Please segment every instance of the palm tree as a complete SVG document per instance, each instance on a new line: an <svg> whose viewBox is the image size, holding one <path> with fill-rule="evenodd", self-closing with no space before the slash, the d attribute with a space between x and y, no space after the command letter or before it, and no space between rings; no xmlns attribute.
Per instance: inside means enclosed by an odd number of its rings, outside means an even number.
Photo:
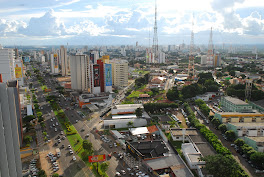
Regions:
<svg viewBox="0 0 264 177"><path fill-rule="evenodd" d="M131 121L130 120L127 124L128 127L133 127L133 122Z"/></svg>

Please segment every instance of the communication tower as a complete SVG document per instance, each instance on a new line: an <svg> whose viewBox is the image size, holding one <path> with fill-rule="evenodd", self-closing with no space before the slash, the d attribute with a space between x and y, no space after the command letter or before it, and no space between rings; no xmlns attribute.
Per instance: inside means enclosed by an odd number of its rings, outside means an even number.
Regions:
<svg viewBox="0 0 264 177"><path fill-rule="evenodd" d="M158 58L158 42L157 27L157 4L156 0L155 1L155 18L154 29L153 44L153 51L156 62Z"/></svg>

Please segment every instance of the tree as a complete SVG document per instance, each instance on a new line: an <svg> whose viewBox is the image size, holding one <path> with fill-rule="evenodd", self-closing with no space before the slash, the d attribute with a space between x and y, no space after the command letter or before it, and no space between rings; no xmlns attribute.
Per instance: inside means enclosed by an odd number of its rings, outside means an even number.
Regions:
<svg viewBox="0 0 264 177"><path fill-rule="evenodd" d="M27 145L28 144L33 141L32 137L29 135L28 135L24 137L24 141Z"/></svg>
<svg viewBox="0 0 264 177"><path fill-rule="evenodd" d="M245 79L246 78L245 74L243 74L239 75L243 78L241 79Z"/></svg>
<svg viewBox="0 0 264 177"><path fill-rule="evenodd" d="M232 84L228 81L230 80L225 80L224 79L223 84L227 87Z"/></svg>
<svg viewBox="0 0 264 177"><path fill-rule="evenodd" d="M222 72L217 72L216 75L217 78L219 78L223 76Z"/></svg>
<svg viewBox="0 0 264 177"><path fill-rule="evenodd" d="M214 125L214 126L218 127L221 123L219 119L215 118L214 119L213 117L212 122Z"/></svg>
<svg viewBox="0 0 264 177"><path fill-rule="evenodd" d="M234 76L235 76L235 71L233 70L232 69L229 73L229 75Z"/></svg>
<svg viewBox="0 0 264 177"><path fill-rule="evenodd" d="M262 152L256 152L252 154L251 153L250 159L252 162L254 164L259 167L264 168L264 153Z"/></svg>
<svg viewBox="0 0 264 177"><path fill-rule="evenodd" d="M51 176L54 177L59 177L59 174L57 173L55 173Z"/></svg>
<svg viewBox="0 0 264 177"><path fill-rule="evenodd" d="M230 131L226 131L225 134L228 140L233 141L236 139L236 135L234 131L232 130L228 130Z"/></svg>
<svg viewBox="0 0 264 177"><path fill-rule="evenodd" d="M47 177L46 173L42 168L38 173L38 177Z"/></svg>
<svg viewBox="0 0 264 177"><path fill-rule="evenodd" d="M197 99L196 101L195 99L195 104L200 107L200 105L205 104L205 102L201 99Z"/></svg>
<svg viewBox="0 0 264 177"><path fill-rule="evenodd" d="M105 172L106 172L109 166L109 162L105 162L100 165L102 166L100 166L102 171Z"/></svg>
<svg viewBox="0 0 264 177"><path fill-rule="evenodd" d="M240 168L237 162L229 155L224 156L219 154L215 155L211 155L204 157L203 157L200 159L206 162L206 163L205 167L208 172L215 177L238 177L239 175Z"/></svg>
<svg viewBox="0 0 264 177"><path fill-rule="evenodd" d="M25 116L23 119L24 124L25 123L28 123L36 117L32 115L28 115L30 116Z"/></svg>
<svg viewBox="0 0 264 177"><path fill-rule="evenodd" d="M171 69L169 69L168 72L170 74L174 74L174 71Z"/></svg>
<svg viewBox="0 0 264 177"><path fill-rule="evenodd" d="M174 101L178 99L179 99L179 92L177 88L178 87L173 87L172 89L168 90L167 95L166 93L167 99L169 99L170 101Z"/></svg>
<svg viewBox="0 0 264 177"><path fill-rule="evenodd" d="M141 117L143 113L143 109L141 108L137 108L135 112L137 117Z"/></svg>
<svg viewBox="0 0 264 177"><path fill-rule="evenodd" d="M219 130L223 133L225 133L227 130L227 126L224 124L220 124L218 127Z"/></svg>
<svg viewBox="0 0 264 177"><path fill-rule="evenodd" d="M245 141L239 138L234 141L235 145L239 146L237 147L242 147L245 143Z"/></svg>
<svg viewBox="0 0 264 177"><path fill-rule="evenodd" d="M87 150L88 152L92 152L92 147L93 149L92 144L92 143L87 140L84 140L82 145L84 150Z"/></svg>
<svg viewBox="0 0 264 177"><path fill-rule="evenodd" d="M134 122L130 121L127 123L127 127L133 127L133 123Z"/></svg>

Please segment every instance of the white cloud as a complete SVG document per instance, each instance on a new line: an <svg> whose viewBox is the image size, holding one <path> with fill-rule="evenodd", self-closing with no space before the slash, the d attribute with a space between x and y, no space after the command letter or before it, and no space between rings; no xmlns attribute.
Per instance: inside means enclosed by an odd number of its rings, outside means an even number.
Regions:
<svg viewBox="0 0 264 177"><path fill-rule="evenodd" d="M258 12L254 11L256 12L252 12L251 15L243 19L242 22L244 26L244 34L255 35L257 35L264 34L264 20L261 20L261 16Z"/></svg>
<svg viewBox="0 0 264 177"><path fill-rule="evenodd" d="M20 21L16 21L12 20L13 21L1 19L0 22L0 34L3 36L8 36L6 35L11 34L13 35L17 33L18 29L18 28L26 26L26 24L25 23Z"/></svg>
<svg viewBox="0 0 264 177"><path fill-rule="evenodd" d="M54 12L55 11L51 10L47 12L46 12L44 16L37 18L31 18L28 25L24 28L21 28L17 31L25 35L30 36L57 36L64 35L65 33L65 28L64 23L60 21L57 17L54 16Z"/></svg>

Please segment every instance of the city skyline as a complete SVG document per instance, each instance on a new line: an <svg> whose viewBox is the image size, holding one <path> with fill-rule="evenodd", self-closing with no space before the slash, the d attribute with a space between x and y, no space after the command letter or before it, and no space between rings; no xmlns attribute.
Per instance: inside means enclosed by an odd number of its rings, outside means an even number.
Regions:
<svg viewBox="0 0 264 177"><path fill-rule="evenodd" d="M140 45L149 45L149 33L151 39L150 45L152 45L155 7L155 0L148 0L143 2L139 1L133 1L119 0L114 2L105 0L101 2L97 0L90 2L79 0L59 0L55 1L49 0L44 2L40 1L31 1L21 2L17 0L11 1L1 0L0 17L0 44L5 45L59 45L68 43L71 45L105 45L134 44L137 40ZM209 36L211 26L213 29L213 44L219 44L223 43L230 44L261 44L264 37L264 30L262 17L264 13L261 9L264 5L260 0L205 0L197 2L193 0L180 1L164 0L166 1L157 0L157 20L159 44L163 45L172 44L190 43L190 39L192 24L192 16L194 13L194 44L208 44Z"/></svg>

